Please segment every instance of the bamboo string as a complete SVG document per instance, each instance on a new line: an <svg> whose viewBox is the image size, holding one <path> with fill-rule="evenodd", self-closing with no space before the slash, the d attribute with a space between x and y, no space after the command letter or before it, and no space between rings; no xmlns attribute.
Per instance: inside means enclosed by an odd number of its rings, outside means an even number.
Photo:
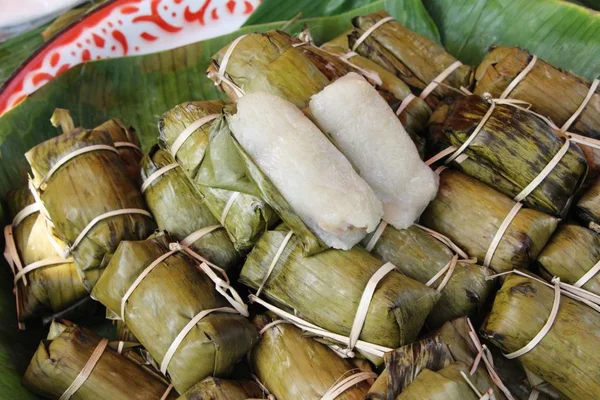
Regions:
<svg viewBox="0 0 600 400"><path fill-rule="evenodd" d="M458 68L464 64L457 60L450 65L434 78L434 80L428 84L419 96L421 99L425 100L444 80L448 78L448 76Z"/></svg>
<svg viewBox="0 0 600 400"><path fill-rule="evenodd" d="M286 235L283 240L278 249L272 261L267 270L267 272L260 285L256 293L256 296L260 296L260 295L282 254L290 240L294 232L290 230Z"/></svg>
<svg viewBox="0 0 600 400"><path fill-rule="evenodd" d="M521 356L529 352L534 349L537 344L543 339L550 330L557 316L560 304L560 297L561 291L559 283L561 281L557 278L555 278L554 287L554 299L552 309L547 321L542 328L534 338L528 343L520 349L516 351L503 355L509 359L513 359Z"/></svg>
<svg viewBox="0 0 600 400"><path fill-rule="evenodd" d="M373 372L366 371L362 371L351 375L344 378L344 376L355 371L356 370L351 370L345 372L327 391L321 398L320 400L335 400L338 396L359 383L369 379L376 379L378 375Z"/></svg>
<svg viewBox="0 0 600 400"><path fill-rule="evenodd" d="M58 400L67 400L71 398L81 387L85 382L91 374L94 368L101 357L106 348L108 344L108 339L102 339L98 344L91 356L83 368L75 379L67 389L61 396Z"/></svg>
<svg viewBox="0 0 600 400"><path fill-rule="evenodd" d="M233 192L230 196L224 208L220 218L220 222L224 227L227 216L233 205L241 193L239 192Z"/></svg>
<svg viewBox="0 0 600 400"><path fill-rule="evenodd" d="M164 356L160 364L160 370L162 374L167 374L167 369L172 359L182 342L194 327L198 323L205 317L214 312L220 312L234 314L239 314L236 309L228 307L222 307L218 308L210 309L200 311L196 316L189 321L172 342Z"/></svg>
<svg viewBox="0 0 600 400"><path fill-rule="evenodd" d="M92 145L81 148L70 153L59 159L57 163L53 165L51 169L45 174L39 183L36 187L36 189L44 190L46 183L54 174L57 170L69 161L77 156L91 152L98 151L111 151L117 154L119 153L114 146L108 145L99 144L97 145Z"/></svg>
<svg viewBox="0 0 600 400"><path fill-rule="evenodd" d="M572 116L565 122L561 128L562 131L567 131L575 120L576 120L583 111L591 99L597 88L600 82L598 79L594 79L584 99L578 108Z"/></svg>
<svg viewBox="0 0 600 400"><path fill-rule="evenodd" d="M242 88L241 88L234 83L225 76L226 72L227 65L235 47L238 45L241 40L248 35L242 35L237 38L230 44L225 53L221 63L217 72L216 73L212 72L208 74L210 79L214 79L215 85L219 85L222 83L224 83L231 87L237 97L242 97L245 93Z"/></svg>
<svg viewBox="0 0 600 400"><path fill-rule="evenodd" d="M508 96L514 89L525 77L533 68L536 63L538 59L534 54L531 60L526 67L526 68L521 71L513 80L507 87L503 92L500 97L500 99L506 99Z"/></svg>
<svg viewBox="0 0 600 400"><path fill-rule="evenodd" d="M98 216L91 220L88 224L80 233L75 240L71 246L70 244L68 251L71 252L76 248L85 237L90 230L99 222L106 219L121 215L132 214L143 215L152 218L152 215L147 211L142 209L132 208L125 208L104 213Z"/></svg>
<svg viewBox="0 0 600 400"><path fill-rule="evenodd" d="M123 148L129 148L142 152L141 148L138 146L130 142L126 142L122 141L124 142L114 142L114 147L118 149Z"/></svg>
<svg viewBox="0 0 600 400"><path fill-rule="evenodd" d="M352 47L351 51L356 51L359 46L369 37L372 33L384 24L390 21L394 20L394 18L390 16L383 18L377 22L364 32L356 41Z"/></svg>
<svg viewBox="0 0 600 400"><path fill-rule="evenodd" d="M190 234L186 237L180 242L182 246L188 247L197 241L209 234L218 229L223 228L221 225L214 225L212 226L204 227Z"/></svg>
<svg viewBox="0 0 600 400"><path fill-rule="evenodd" d="M171 155L176 159L177 154L183 145L191 136L195 131L210 122L217 118L220 114L210 114L199 119L193 122L182 131L173 143L171 147Z"/></svg>
<svg viewBox="0 0 600 400"><path fill-rule="evenodd" d="M161 400L165 400L169 397L168 396L173 389L174 388L173 384L169 384L166 390L160 399Z"/></svg>
<svg viewBox="0 0 600 400"><path fill-rule="evenodd" d="M179 167L179 163L171 163L157 170L150 175L142 184L140 190L142 194L143 194L154 181L166 173L174 169L175 168Z"/></svg>
<svg viewBox="0 0 600 400"><path fill-rule="evenodd" d="M380 238L383 232L387 226L389 224L384 220L382 220L378 226L367 244L365 248L368 252L371 252Z"/></svg>
<svg viewBox="0 0 600 400"><path fill-rule="evenodd" d="M481 360L483 360L486 369L490 377L494 383L505 395L508 400L516 400L509 389L505 386L495 368L493 363L493 359L491 353L486 345L482 345L472 324L469 318L467 316L466 320L469 327L468 335L478 352L470 371L470 375L474 374Z"/></svg>
<svg viewBox="0 0 600 400"><path fill-rule="evenodd" d="M492 239L484 258L483 264L485 267L489 267L492 259L497 248L499 244L510 224L517 214L522 207L522 203L517 202L511 209L503 221Z"/></svg>
<svg viewBox="0 0 600 400"><path fill-rule="evenodd" d="M588 271L578 280L572 285L574 286L580 288L584 285L597 274L600 272L600 260Z"/></svg>
<svg viewBox="0 0 600 400"><path fill-rule="evenodd" d="M400 105L396 111L396 115L399 116L408 106L416 97L411 92L408 96L407 95L403 101L402 101Z"/></svg>

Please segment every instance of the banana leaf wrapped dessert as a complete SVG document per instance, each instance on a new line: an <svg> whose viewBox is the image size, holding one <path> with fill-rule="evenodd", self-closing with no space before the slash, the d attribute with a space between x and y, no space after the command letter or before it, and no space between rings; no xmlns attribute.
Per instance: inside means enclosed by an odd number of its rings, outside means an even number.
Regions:
<svg viewBox="0 0 600 400"><path fill-rule="evenodd" d="M293 39L286 33L274 30L264 33L252 33L239 37L228 45L212 56L211 63L207 72L210 79L232 99L236 99L245 94L261 91L276 95L286 99L301 109L306 108L311 96L321 90L329 83L329 79L305 56L301 50L293 46ZM256 57L259 51L261 56Z"/></svg>
<svg viewBox="0 0 600 400"><path fill-rule="evenodd" d="M533 111L548 117L556 124L564 129L586 136L600 138L600 94L596 88L590 88L593 84L567 71L559 69L536 57L526 50L516 47L492 46L487 55L478 67L475 74L477 82L473 92L482 95L487 92L495 98L509 98L521 100L530 104ZM577 111L583 103L583 109L576 115ZM575 120L565 125L575 115Z"/></svg>
<svg viewBox="0 0 600 400"><path fill-rule="evenodd" d="M600 178L597 178L578 201L575 207L575 211L580 220L584 222L586 227L599 233L600 233Z"/></svg>
<svg viewBox="0 0 600 400"><path fill-rule="evenodd" d="M463 172L480 180L528 206L553 215L560 215L568 205L570 199L583 181L587 171L587 163L583 154L576 144L563 140L554 130L538 117L510 105L490 103L485 99L478 96L466 96L445 101L436 109L431 118L428 145L437 152L452 146L457 149L446 161Z"/></svg>
<svg viewBox="0 0 600 400"><path fill-rule="evenodd" d="M144 241L123 241L112 258L105 272L92 292L92 296L118 315L155 360L160 363L161 372L169 375L174 386L179 393L183 393L196 383L209 376L222 376L228 374L236 362L247 353L257 339L257 331L241 313L247 314L234 290L210 268L207 260L197 262L188 255L189 249L179 246L169 246L170 239L165 235L159 235Z"/></svg>
<svg viewBox="0 0 600 400"><path fill-rule="evenodd" d="M421 224L448 237L470 256L482 260L483 264L498 272L507 271L516 268L526 268L534 261L553 233L558 223L557 218L532 209L519 208L519 204L488 186L475 179L456 171L446 169L440 173L440 187L436 199L432 201L421 217Z"/></svg>
<svg viewBox="0 0 600 400"><path fill-rule="evenodd" d="M279 97L261 92L249 94L238 100L237 113L233 107L225 110L225 117L219 120L211 138L209 148L198 175L200 181L208 185L213 185L231 182L231 186L224 184L225 188L256 193L269 203L287 225L302 239L307 255L330 247L349 249L375 228L383 214L382 204L368 184L357 174L348 160L304 114L292 104Z"/></svg>
<svg viewBox="0 0 600 400"><path fill-rule="evenodd" d="M236 400L259 399L263 398L263 391L257 383L251 381L229 380L209 377L192 386L187 392L178 398L178 400Z"/></svg>
<svg viewBox="0 0 600 400"><path fill-rule="evenodd" d="M294 315L335 334L354 337L368 343L393 348L409 343L415 340L427 316L439 298L439 294L434 290L395 271L393 265L384 263L357 246L349 251L329 250L307 257L303 257L301 240L283 225L276 230L265 233L248 256L240 275L240 282L253 289L259 289L254 299L260 297L285 310L294 310ZM359 302L366 315L361 331L354 328ZM368 282L376 282L370 303L364 304L362 298Z"/></svg>
<svg viewBox="0 0 600 400"><path fill-rule="evenodd" d="M170 152L199 192L204 196L205 203L214 216L224 227L238 250L245 250L251 248L261 234L280 220L271 207L261 199L250 194L216 188L202 185L195 183L199 167L205 155L205 151L208 145L210 133L215 117L221 113L224 104L220 101L186 102L177 106L162 115L159 121L161 144Z"/></svg>
<svg viewBox="0 0 600 400"><path fill-rule="evenodd" d="M414 381L395 399L398 400L420 400L424 399L433 400L479 400L482 394L474 391L464 377L469 371L468 367L462 363L454 363L436 372L428 369L421 371Z"/></svg>
<svg viewBox="0 0 600 400"><path fill-rule="evenodd" d="M143 181L142 189L146 202L156 221L159 229L167 231L172 238L191 248L227 271L231 271L241 263L242 256L234 247L226 232L209 210L203 197L194 187L185 174L175 162L171 154L154 146L142 160L141 167L141 174Z"/></svg>
<svg viewBox="0 0 600 400"><path fill-rule="evenodd" d="M51 221L54 227L53 233L68 245L68 251L73 257L76 265L83 275L83 281L87 289L91 290L120 241L128 239L142 239L152 233L156 226L135 183L129 178L112 140L106 131L85 130L78 128L37 145L25 154L33 172L32 185L43 206L43 212Z"/></svg>
<svg viewBox="0 0 600 400"><path fill-rule="evenodd" d="M386 353L385 358L386 369L382 373L365 398L371 400L395 399L415 382L423 371L439 371L456 363L468 366L467 376L480 393L492 391L496 399L506 399L505 393L510 393L498 377L491 360L491 355L485 349L478 339L468 318L463 317L447 322L432 336ZM482 357L488 357L484 360L479 355L483 351ZM495 384L498 383L502 385L502 389Z"/></svg>
<svg viewBox="0 0 600 400"><path fill-rule="evenodd" d="M432 111L425 101L413 95L410 89L403 81L390 71L371 60L356 53L351 52L348 44L347 33L346 33L320 46L320 48L330 53L343 58L349 63L360 69L365 77L376 76L380 81L376 83L376 87L380 92L384 91L394 96L397 100L392 106L403 125L409 133L418 148L422 142L424 145L424 140L419 136L424 130Z"/></svg>
<svg viewBox="0 0 600 400"><path fill-rule="evenodd" d="M73 324L67 324L58 329L52 329L48 339L41 342L28 367L23 380L24 386L36 393L50 399L135 399L174 399L178 397L169 385L134 362L110 347L107 340L84 328Z"/></svg>
<svg viewBox="0 0 600 400"><path fill-rule="evenodd" d="M382 228L378 228L373 234L369 234L361 243L371 254L386 262L391 262L403 274L413 279L431 286L440 292L441 297L428 316L426 322L428 327L437 328L445 322L461 316L479 317L488 298L492 291L494 281L487 278L495 273L490 269L476 264L469 260L454 258L453 250L419 226L415 225L403 230L399 230L387 224Z"/></svg>
<svg viewBox="0 0 600 400"><path fill-rule="evenodd" d="M359 174L371 187L383 204L384 220L399 229L405 229L414 223L437 192L438 176L421 159L414 144L396 116L376 90L361 75L351 73L340 78L312 97L309 105L312 115L323 131L359 172Z"/></svg>
<svg viewBox="0 0 600 400"><path fill-rule="evenodd" d="M111 119L93 129L96 130L102 130L108 132L122 160L128 175L137 183L141 185L139 173L140 164L143 154L141 150L139 139L134 128L132 127L127 127L118 119Z"/></svg>
<svg viewBox="0 0 600 400"><path fill-rule="evenodd" d="M299 328L282 320L274 319L270 314L256 316L254 322L261 331L261 338L249 355L249 361L251 368L261 382L275 398L282 400L290 399L299 400L315 400L326 399L347 400L361 400L369 388L369 380L375 379L376 374L362 371L354 366L351 361L341 358L332 350L325 345L305 336Z"/></svg>
<svg viewBox="0 0 600 400"><path fill-rule="evenodd" d="M53 314L66 310L88 295L88 292L82 281L80 274L72 259L63 257L57 247L56 238L52 237L45 217L40 213L30 190L25 186L8 195L8 210L13 219L12 223L5 228L5 243L6 247L5 256L15 275L17 311L19 321L23 322L32 318Z"/></svg>
<svg viewBox="0 0 600 400"><path fill-rule="evenodd" d="M595 178L600 172L600 141L600 118L597 113L600 109L600 94L597 89L598 79L591 83L569 72L556 68L525 50L515 47L498 46L491 49L476 71L477 84L473 92L480 95L488 93L495 98L514 99L528 103L533 111L550 119L552 125L564 132L568 131L585 137L577 137L576 142L584 153L590 168L589 178ZM589 136L592 140L584 138Z"/></svg>
<svg viewBox="0 0 600 400"><path fill-rule="evenodd" d="M482 335L503 350L508 358L518 358L527 369L554 386L567 398L578 399L596 399L600 394L600 353L596 350L600 344L600 313L586 304L562 294L560 290L536 278L512 274L506 278L494 302L492 310L482 329Z"/></svg>
<svg viewBox="0 0 600 400"><path fill-rule="evenodd" d="M439 44L419 34L408 29L390 17L386 11L380 11L375 13L363 16L359 16L352 19L353 30L348 36L348 42L352 50L373 61L392 72L401 79L431 106L435 106L439 99L450 96L454 96L461 87L469 88L473 80L473 72L471 68L459 62Z"/></svg>
<svg viewBox="0 0 600 400"><path fill-rule="evenodd" d="M595 294L600 295L600 235L583 227L569 224L560 226L539 255L537 261L542 275L550 280L554 277L559 277L561 281L581 288Z"/></svg>

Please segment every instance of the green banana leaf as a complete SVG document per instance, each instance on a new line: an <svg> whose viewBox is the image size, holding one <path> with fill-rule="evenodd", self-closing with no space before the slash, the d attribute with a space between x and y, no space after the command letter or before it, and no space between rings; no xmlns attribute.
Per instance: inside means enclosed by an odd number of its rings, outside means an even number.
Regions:
<svg viewBox="0 0 600 400"><path fill-rule="evenodd" d="M563 68L591 80L600 75L600 64L598 60L600 53L600 14L584 7L561 0L528 0L524 1L504 0L423 0L424 4L440 31L442 42L448 51L463 62L475 66L483 59L490 45L498 44L523 47L557 67ZM597 4L598 0L588 0Z"/></svg>
<svg viewBox="0 0 600 400"><path fill-rule="evenodd" d="M367 4L378 5L378 9L385 8L397 20L409 28L424 35L433 40L441 42L439 32L434 22L424 7L422 1L408 0L381 0L377 1L371 0L322 0L318 1L310 0L298 0L286 2L284 8L280 0L264 0L246 22L245 26L261 24L270 22L291 20L300 13L302 18L307 18L341 14Z"/></svg>
<svg viewBox="0 0 600 400"><path fill-rule="evenodd" d="M4 83L19 66L44 43L42 33L50 24L45 24L25 33L12 37L4 42L0 43L0 86Z"/></svg>

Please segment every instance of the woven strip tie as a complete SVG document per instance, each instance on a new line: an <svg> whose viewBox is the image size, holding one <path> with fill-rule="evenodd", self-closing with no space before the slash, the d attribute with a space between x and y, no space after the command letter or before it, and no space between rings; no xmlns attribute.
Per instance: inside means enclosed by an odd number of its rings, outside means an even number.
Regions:
<svg viewBox="0 0 600 400"><path fill-rule="evenodd" d="M575 120L576 120L583 111L591 99L597 88L600 82L599 79L594 79L594 80L589 90L584 99L578 108L572 116L565 122L561 128L562 131L567 131Z"/></svg>
<svg viewBox="0 0 600 400"><path fill-rule="evenodd" d="M80 243L94 226L99 222L106 219L121 215L132 214L143 215L152 218L152 215L147 211L142 209L132 208L123 209L115 210L99 215L89 222L87 226L83 229L75 240L72 245L69 246L69 252L72 252Z"/></svg>
<svg viewBox="0 0 600 400"><path fill-rule="evenodd" d="M509 359L513 359L521 356L529 352L534 349L537 344L543 339L550 330L557 316L560 304L560 298L561 292L559 283L560 281L557 277L553 280L554 282L554 299L552 308L548 319L542 328L534 338L530 342L520 349L508 354L504 354L505 357Z"/></svg>
<svg viewBox="0 0 600 400"><path fill-rule="evenodd" d="M268 268L267 272L256 293L257 298L260 295L272 273L274 269L282 254L290 240L293 235L293 231L289 231L284 238L273 259L271 263Z"/></svg>
<svg viewBox="0 0 600 400"><path fill-rule="evenodd" d="M154 181L166 173L175 168L179 167L179 163L171 163L159 169L154 172L145 180L141 186L140 190L142 194L143 194Z"/></svg>
<svg viewBox="0 0 600 400"><path fill-rule="evenodd" d="M362 371L351 375L344 378L344 376L353 370L348 371L333 384L321 398L321 400L333 400L346 391L359 383L369 379L376 379L378 375L373 372L366 371Z"/></svg>
<svg viewBox="0 0 600 400"><path fill-rule="evenodd" d="M69 161L77 156L91 152L98 151L110 151L116 153L118 156L118 151L114 146L106 145L92 145L90 146L83 147L68 154L61 158L46 174L41 180L39 184L37 185L37 189L43 189L46 183L53 175L57 170Z"/></svg>
<svg viewBox="0 0 600 400"><path fill-rule="evenodd" d="M140 147L130 142L115 142L114 145L114 147L118 149L123 148L129 148L142 152Z"/></svg>
<svg viewBox="0 0 600 400"><path fill-rule="evenodd" d="M390 21L394 20L394 18L390 16L389 16L380 20L368 29L357 39L352 48L352 51L356 51L360 45L365 40L376 30L384 24Z"/></svg>
<svg viewBox="0 0 600 400"><path fill-rule="evenodd" d="M181 241L181 245L187 247L191 246L194 243L209 234L218 229L223 227L220 225L207 226L209 227L202 228L192 233L185 238Z"/></svg>
<svg viewBox="0 0 600 400"><path fill-rule="evenodd" d="M245 93L242 88L241 88L234 83L225 76L226 72L227 65L232 54L235 48L243 38L244 38L248 35L242 35L234 40L229 46L226 51L223 58L218 70L216 74L209 74L209 78L215 78L215 85L220 85L218 84L224 83L231 87L238 98L243 96Z"/></svg>
<svg viewBox="0 0 600 400"><path fill-rule="evenodd" d="M458 68L464 64L457 60L450 65L439 74L432 82L428 84L419 96L421 99L425 100L444 80L448 78L448 76Z"/></svg>
<svg viewBox="0 0 600 400"><path fill-rule="evenodd" d="M166 400L169 394L170 394L174 387L173 384L169 384L169 385L164 393L160 399L161 400Z"/></svg>
<svg viewBox="0 0 600 400"><path fill-rule="evenodd" d="M383 232L387 226L388 224L386 221L382 220L378 226L367 244L365 248L368 252L371 252L380 238Z"/></svg>
<svg viewBox="0 0 600 400"><path fill-rule="evenodd" d="M187 141L196 130L207 124L217 118L220 114L210 114L199 119L193 122L182 131L174 142L171 147L171 153L174 158L176 158L178 152L181 148L183 144Z"/></svg>
<svg viewBox="0 0 600 400"><path fill-rule="evenodd" d="M489 246L484 259L483 264L485 267L489 267L492 259L497 248L499 244L510 224L517 214L522 207L522 203L515 203L501 224L493 238Z"/></svg>
<svg viewBox="0 0 600 400"><path fill-rule="evenodd" d="M507 87L503 92L500 97L500 99L505 99L533 68L536 63L538 59L534 54L532 58L528 64L513 80Z"/></svg>
<svg viewBox="0 0 600 400"><path fill-rule="evenodd" d="M396 115L399 116L416 97L412 93L407 96L404 99L401 103L399 107L396 111Z"/></svg>
<svg viewBox="0 0 600 400"><path fill-rule="evenodd" d="M81 387L85 382L91 374L94 368L101 357L106 348L108 344L108 339L102 339L98 344L91 356L83 368L73 382L61 396L58 400L67 400L71 398Z"/></svg>
<svg viewBox="0 0 600 400"><path fill-rule="evenodd" d="M238 314L238 311L232 308L226 307L219 308L211 309L201 311L193 318L189 322L179 333L169 347L166 353L161 362L160 366L160 370L162 374L166 374L168 366L174 355L177 350L185 338L194 327L198 323L205 317L210 314L214 312L218 312L234 314Z"/></svg>
<svg viewBox="0 0 600 400"><path fill-rule="evenodd" d="M220 218L220 222L224 227L227 216L233 205L241 193L239 192L233 192L229 198L224 208Z"/></svg>

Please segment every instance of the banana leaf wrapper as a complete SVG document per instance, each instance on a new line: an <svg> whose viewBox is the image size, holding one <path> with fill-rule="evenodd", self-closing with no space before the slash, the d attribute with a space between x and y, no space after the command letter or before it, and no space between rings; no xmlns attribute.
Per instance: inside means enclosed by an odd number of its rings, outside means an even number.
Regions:
<svg viewBox="0 0 600 400"><path fill-rule="evenodd" d="M591 87L591 83L567 71L557 68L539 58L531 69L508 95L508 98L523 100L530 104L533 111L548 117L559 126L563 126L571 117L583 102ZM490 93L494 98L499 98L504 91L527 66L532 60L533 55L526 50L516 47L497 46L491 47L488 54L478 67L475 74L477 82L473 92L480 95L486 92ZM600 92L598 88L593 94L585 107L570 127L569 131L593 138L600 138Z"/></svg>
<svg viewBox="0 0 600 400"><path fill-rule="evenodd" d="M255 243L263 232L277 223L280 219L270 206L258 197L244 193L240 193L228 212L225 220L221 222L229 235L236 248L241 251L250 249ZM220 220L227 204L232 195L237 192L198 184L196 182L196 177L207 148L211 129L213 124L209 122L195 130L176 152L176 160L195 187L204 197L204 201L214 217ZM220 114L224 105L221 101L184 102L162 115L159 121L159 127L161 143L165 149L170 150L181 133L192 123L211 114Z"/></svg>
<svg viewBox="0 0 600 400"><path fill-rule="evenodd" d="M102 130L108 132L115 145L122 160L128 175L139 185L141 184L139 172L140 170L140 162L143 155L139 139L134 128L132 127L127 127L118 119L111 119L93 129ZM118 144L130 144L137 147L133 147L125 145L116 145Z"/></svg>
<svg viewBox="0 0 600 400"><path fill-rule="evenodd" d="M239 41L232 52L225 69L226 74L229 79L246 93L261 91L270 93L288 100L301 109L307 108L311 96L321 90L329 83L329 79L304 55L300 49L293 47L293 39L284 32L274 30L264 33L252 33L247 35ZM211 57L211 63L208 69L208 75L222 91L226 93L230 99L234 100L239 96L232 90L230 86L219 81L216 74L231 43Z"/></svg>
<svg viewBox="0 0 600 400"><path fill-rule="evenodd" d="M367 400L393 400L414 382L421 372L426 370L438 371L454 363L462 363L469 366L473 365L478 351L468 335L470 330L467 319L463 317L447 322L432 336L394 350L385 354L385 362L386 368L376 383L377 387L372 387L366 397ZM481 361L475 370L474 375L467 374L480 392L485 392L491 387L497 399L505 399L504 395L492 380L483 363ZM385 380L381 379L385 372Z"/></svg>
<svg viewBox="0 0 600 400"><path fill-rule="evenodd" d="M317 253L328 247L306 225L275 186L254 162L237 141L228 127L227 118L235 112L235 105L224 108L224 115L215 121L210 137L210 142L196 178L197 183L228 190L233 190L252 195L261 199L269 205L274 211L302 240L304 251L307 255Z"/></svg>
<svg viewBox="0 0 600 400"><path fill-rule="evenodd" d="M538 117L509 105L497 105L477 135L470 143L463 153L469 158L461 163L455 161L451 164L461 171L478 179L511 197L515 197L535 179L557 154L564 144L564 140L557 135L554 130ZM428 145L436 152L451 146L458 148L465 142L490 108L490 103L478 96L465 96L465 97L444 101L434 112L431 118ZM582 152L577 145L571 143L566 153L548 175L523 201L525 205L553 215L560 215L567 206L569 200L582 183L587 172L587 162Z"/></svg>
<svg viewBox="0 0 600 400"><path fill-rule="evenodd" d="M229 380L209 377L191 387L186 393L178 398L178 400L237 400L260 399L264 398L262 389L254 382L248 381Z"/></svg>
<svg viewBox="0 0 600 400"><path fill-rule="evenodd" d="M437 197L429 205L421 217L422 224L445 235L472 257L484 260L489 247L500 226L515 204L513 200L475 179L456 171L446 169L440 175L440 186ZM533 209L522 208L511 222L499 243L490 262L490 268L497 272L502 272L518 268L527 268L536 258L551 236L558 224L557 218Z"/></svg>
<svg viewBox="0 0 600 400"><path fill-rule="evenodd" d="M457 60L451 55L439 44L405 27L396 21L392 20L382 25L370 34L355 50L359 54L377 63L393 73L407 84L415 93L419 94L441 73ZM433 108L441 98L457 96L457 91L451 89L469 88L473 81L473 71L469 66L461 65L456 69L443 81L444 85L438 85L425 101ZM349 45L352 48L360 36L380 20L390 15L384 11L380 11L375 13L363 16L359 16L352 19L353 30L348 36Z"/></svg>
<svg viewBox="0 0 600 400"><path fill-rule="evenodd" d="M201 311L230 306L226 299L216 292L213 281L203 272L195 267L195 261L179 252L167 258L145 277L128 299L124 319L130 330L155 360L163 360L168 349L185 325ZM196 383L209 376L222 376L230 373L235 363L248 352L257 339L257 331L244 316L224 313L211 313L199 321L180 344L169 364L167 370L173 384L179 393L183 393ZM169 251L169 238L163 234L144 241L123 241L119 247L91 295L115 313L120 314L121 299L143 270L159 257Z"/></svg>
<svg viewBox="0 0 600 400"><path fill-rule="evenodd" d="M201 229L219 225L218 221L209 210L203 197L194 187L185 174L180 168L174 168L157 178L145 189L144 196L147 204L157 223L159 229L167 231L172 238L178 241L182 241L189 235ZM188 246L209 260L227 271L232 271L241 264L242 256L235 248L224 229L219 228L205 235ZM158 170L175 162L171 154L154 146L142 160L141 167L141 176L144 181Z"/></svg>
<svg viewBox="0 0 600 400"><path fill-rule="evenodd" d="M134 337L121 337L117 329L117 335L116 340L108 342L108 347L114 350L122 356L133 362L142 368L156 379L161 381L169 386L168 380L159 372L159 367L149 354ZM78 325L68 320L62 319L53 319L50 325L47 339L52 340L69 328L75 329Z"/></svg>
<svg viewBox="0 0 600 400"><path fill-rule="evenodd" d="M413 225L405 230L399 230L390 225L387 225L370 253L385 262L391 262L403 274L422 283L426 283L431 279L451 261L453 254L449 248L423 230ZM459 261L448 282L441 291L441 297L427 318L426 322L429 328L437 328L447 321L466 315L476 317L480 315L486 301L492 290L494 283L486 278L494 274L492 270L476 264L464 263ZM360 243L366 246L374 234L370 234ZM431 286L435 288L443 281L444 274Z"/></svg>
<svg viewBox="0 0 600 400"><path fill-rule="evenodd" d="M479 400L480 396L476 395L461 374L461 372L469 376L469 370L468 366L462 363L454 363L436 372L425 368L417 377L400 395L396 397L396 400Z"/></svg>
<svg viewBox="0 0 600 400"><path fill-rule="evenodd" d="M301 400L320 400L333 385L351 374L359 372L350 360L341 358L332 350L325 345L305 336L300 329L291 324L283 323L271 327L264 331L261 339L252 350L249 356L249 361L251 368L261 382L277 399L284 400L288 399ZM361 400L369 388L368 381L362 381L339 395L335 400ZM258 328L262 329L273 320L269 315L259 315L253 319Z"/></svg>
<svg viewBox="0 0 600 400"><path fill-rule="evenodd" d="M397 111L402 101L407 97L412 94L411 90L404 82L391 72L370 59L357 54L349 58L348 61L365 71L375 74L381 82L376 84L376 88L382 93L390 93L397 101L390 102L394 111ZM403 111L398 115L400 120L418 146L420 142L424 144L424 139L419 135L423 133L432 112L429 106L421 99L415 96L405 107ZM331 41L319 46L324 50L329 53L339 56L345 55L350 51L348 45L347 32Z"/></svg>
<svg viewBox="0 0 600 400"><path fill-rule="evenodd" d="M600 314L586 305L561 295L558 313L549 331L533 349L519 358L523 365L529 370L552 385L568 398L579 399L597 399L600 395L600 354L597 350L600 343ZM489 317L482 329L482 335L505 352L514 352L525 346L539 333L549 317L554 300L554 290L531 278L512 275L507 277L495 300Z"/></svg>
<svg viewBox="0 0 600 400"><path fill-rule="evenodd" d="M591 84L580 77L555 67L548 63L538 58L533 67L508 94L508 98L525 101L530 104L532 110L551 119L554 123L561 127L573 116L583 102L590 90ZM526 67L532 61L533 55L527 51L517 47L493 46L486 57L476 70L477 83L474 89L475 94L482 95L487 92L495 98L499 98L505 90ZM595 139L600 139L600 93L597 88L579 115L566 130ZM579 145L587 160L590 168L589 178L596 178L600 173L600 150L584 145Z"/></svg>
<svg viewBox="0 0 600 400"><path fill-rule="evenodd" d="M599 262L600 258L600 235L583 227L575 225L561 225L556 231L546 246L539 255L537 261L542 276L550 280L554 277L559 277L561 281L570 284L574 284ZM581 287L590 292L600 295L600 274L596 274Z"/></svg>
<svg viewBox="0 0 600 400"><path fill-rule="evenodd" d="M97 217L110 211L130 208L146 210L145 203L136 185L127 175L124 165L117 153L104 150L86 152L70 160L59 168L39 190L41 200L53 223L57 237L68 244L73 243L90 222ZM83 281L87 289L91 290L107 264L113 252L122 240L142 239L150 235L156 228L155 222L146 215L136 214L122 214L101 221L95 224L71 253L77 267L83 274ZM104 145L113 146L113 142L107 132L76 129L70 132L48 140L34 147L25 154L33 173L33 184L38 186L42 179L60 159L81 148L93 145Z"/></svg>
<svg viewBox="0 0 600 400"><path fill-rule="evenodd" d="M303 257L301 241L294 235L289 241L264 286L261 296L276 305L295 312L297 316L331 332L348 336L363 292L369 279L384 263L359 247L347 251L329 250L307 257ZM395 348L415 340L428 315L440 296L436 291L396 271L390 271L378 284L371 301L360 337L364 341L388 347ZM265 233L250 253L240 275L240 282L253 289L257 289L265 278L270 265L287 234L287 228L283 226L276 230Z"/></svg>
<svg viewBox="0 0 600 400"><path fill-rule="evenodd" d="M575 212L579 219L585 223L585 226L594 231L600 233L600 177L594 181L594 182L587 190L579 200L575 207Z"/></svg>
<svg viewBox="0 0 600 400"><path fill-rule="evenodd" d="M69 324L56 331L51 338L41 342L28 367L23 380L24 386L36 393L49 399L58 399L73 382L89 360L96 347L102 338L91 331L79 326ZM148 399L153 398L160 399L167 390L168 384L162 381L138 365L133 361L119 354L109 346L104 351L87 379L71 398L75 400L80 399ZM172 391L168 394L167 399L174 399L178 396Z"/></svg>
<svg viewBox="0 0 600 400"><path fill-rule="evenodd" d="M76 304L80 300L87 296L88 292L82 281L80 274L74 263L65 259L65 263L52 265L33 270L25 275L27 282L26 286L22 278L18 281L20 318L20 323L33 318L45 316L61 312ZM47 226L45 217L38 211L24 218L20 224L13 228L13 236L19 257L23 267L42 260L62 257L52 243L51 233ZM8 195L8 211L13 218L19 212L36 201L28 187L23 187Z"/></svg>

